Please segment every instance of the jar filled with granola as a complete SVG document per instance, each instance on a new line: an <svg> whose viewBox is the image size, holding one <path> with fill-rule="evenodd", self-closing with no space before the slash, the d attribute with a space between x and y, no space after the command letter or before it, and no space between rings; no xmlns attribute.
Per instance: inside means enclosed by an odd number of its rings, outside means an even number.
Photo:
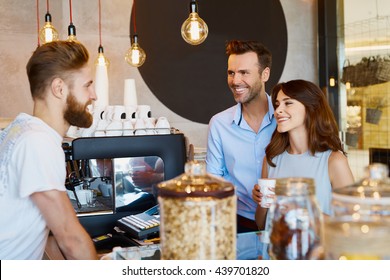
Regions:
<svg viewBox="0 0 390 280"><path fill-rule="evenodd" d="M267 216L267 226L270 233L270 239L269 254L272 259L285 260L297 260L312 259L313 255L321 245L323 218L315 197L315 187L314 180L310 178L281 178L276 180L275 193L275 201L272 205Z"/></svg>
<svg viewBox="0 0 390 280"><path fill-rule="evenodd" d="M168 259L185 260L194 259L203 260L232 259L236 259L236 197L234 191L234 186L230 183L215 177L206 173L206 168L205 163L201 162L192 161L186 163L185 169L185 173L171 180L158 184L158 199L160 210L160 219L161 259Z"/></svg>
<svg viewBox="0 0 390 280"><path fill-rule="evenodd" d="M373 163L366 168L366 176L355 184L334 190L332 199L333 215L325 220L324 251L326 259L340 259L344 260L351 259L368 260L372 259L379 260L390 260L390 180L388 177L388 166L378 163Z"/></svg>

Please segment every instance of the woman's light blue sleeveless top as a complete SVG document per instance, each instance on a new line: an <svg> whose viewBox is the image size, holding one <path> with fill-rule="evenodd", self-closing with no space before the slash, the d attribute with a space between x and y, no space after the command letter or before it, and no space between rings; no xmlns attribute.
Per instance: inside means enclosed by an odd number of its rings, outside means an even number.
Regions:
<svg viewBox="0 0 390 280"><path fill-rule="evenodd" d="M276 167L272 167L268 166L268 177L271 178L298 177L302 177L313 178L315 181L316 197L320 208L323 213L329 215L331 214L331 208L332 188L328 171L328 160L332 151L330 150L323 152L318 152L313 156L308 152L301 154L290 154L286 151L271 160L276 164Z"/></svg>

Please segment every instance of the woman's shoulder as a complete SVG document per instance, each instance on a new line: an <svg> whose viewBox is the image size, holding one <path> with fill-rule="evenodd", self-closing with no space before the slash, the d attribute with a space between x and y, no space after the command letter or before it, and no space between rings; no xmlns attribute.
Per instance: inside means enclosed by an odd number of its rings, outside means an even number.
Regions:
<svg viewBox="0 0 390 280"><path fill-rule="evenodd" d="M349 171L350 169L348 160L346 156L343 152L339 151L332 151L329 157L328 164L330 170L334 172L344 172L348 170Z"/></svg>
<svg viewBox="0 0 390 280"><path fill-rule="evenodd" d="M329 174L332 184L333 189L340 187L346 186L352 184L354 181L353 175L351 169L350 169L347 157L340 151L332 151L331 155L330 155L328 164L329 168Z"/></svg>
<svg viewBox="0 0 390 280"><path fill-rule="evenodd" d="M339 160L347 160L347 158L345 154L341 151L330 151L330 154L329 159L332 160L338 161Z"/></svg>

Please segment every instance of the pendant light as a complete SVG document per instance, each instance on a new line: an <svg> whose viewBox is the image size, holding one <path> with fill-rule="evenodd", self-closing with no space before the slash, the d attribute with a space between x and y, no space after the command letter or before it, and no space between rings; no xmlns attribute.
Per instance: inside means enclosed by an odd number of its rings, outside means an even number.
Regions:
<svg viewBox="0 0 390 280"><path fill-rule="evenodd" d="M72 14L72 0L69 0L70 16L70 23L68 27L68 36L67 40L70 41L77 41L76 32L76 28L73 23Z"/></svg>
<svg viewBox="0 0 390 280"><path fill-rule="evenodd" d="M106 108L109 104L109 86L108 71L109 61L104 54L104 50L102 45L101 26L101 0L98 1L99 9L99 39L98 56L95 61L95 67L96 65L95 74L95 83L94 81L95 88L95 92L97 96L97 100L94 101L94 109L101 108Z"/></svg>
<svg viewBox="0 0 390 280"><path fill-rule="evenodd" d="M102 65L109 66L109 61L104 54L104 50L102 44L101 25L101 0L99 0L98 3L99 17L98 19L99 39L98 55L97 59L95 61L95 65Z"/></svg>
<svg viewBox="0 0 390 280"><path fill-rule="evenodd" d="M206 23L199 17L198 12L198 8L197 4L195 0L191 0L190 5L190 12L189 16L182 25L181 30L181 34L184 40L189 44L194 45L198 45L205 41L208 35L208 27Z"/></svg>
<svg viewBox="0 0 390 280"><path fill-rule="evenodd" d="M39 12L39 0L36 0L36 11L37 27L37 47L40 47L40 29Z"/></svg>
<svg viewBox="0 0 390 280"><path fill-rule="evenodd" d="M58 32L54 27L52 24L52 19L51 15L49 11L49 0L46 1L47 11L45 15L45 25L41 28L39 33L40 39L40 40L42 43L43 44L50 42L59 40L59 36Z"/></svg>
<svg viewBox="0 0 390 280"><path fill-rule="evenodd" d="M142 66L146 59L146 55L145 51L141 48L138 42L138 37L136 29L136 0L134 0L133 5L132 14L133 12L133 20L134 34L132 37L130 34L130 40L131 46L128 50L125 56L125 58L126 62L132 66L137 67L138 67ZM131 26L131 20L130 22L130 28ZM129 33L131 33L130 31L129 29Z"/></svg>

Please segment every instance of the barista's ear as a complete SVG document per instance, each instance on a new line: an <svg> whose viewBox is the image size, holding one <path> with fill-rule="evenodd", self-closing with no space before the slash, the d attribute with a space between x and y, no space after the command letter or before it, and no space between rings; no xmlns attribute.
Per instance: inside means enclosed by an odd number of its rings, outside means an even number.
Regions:
<svg viewBox="0 0 390 280"><path fill-rule="evenodd" d="M63 97L65 93L64 89L65 85L64 81L60 78L54 78L51 84L51 91L54 96L58 98L63 98Z"/></svg>
<svg viewBox="0 0 390 280"><path fill-rule="evenodd" d="M263 82L267 82L269 80L270 74L270 69L271 68L267 67L262 71L261 77Z"/></svg>

